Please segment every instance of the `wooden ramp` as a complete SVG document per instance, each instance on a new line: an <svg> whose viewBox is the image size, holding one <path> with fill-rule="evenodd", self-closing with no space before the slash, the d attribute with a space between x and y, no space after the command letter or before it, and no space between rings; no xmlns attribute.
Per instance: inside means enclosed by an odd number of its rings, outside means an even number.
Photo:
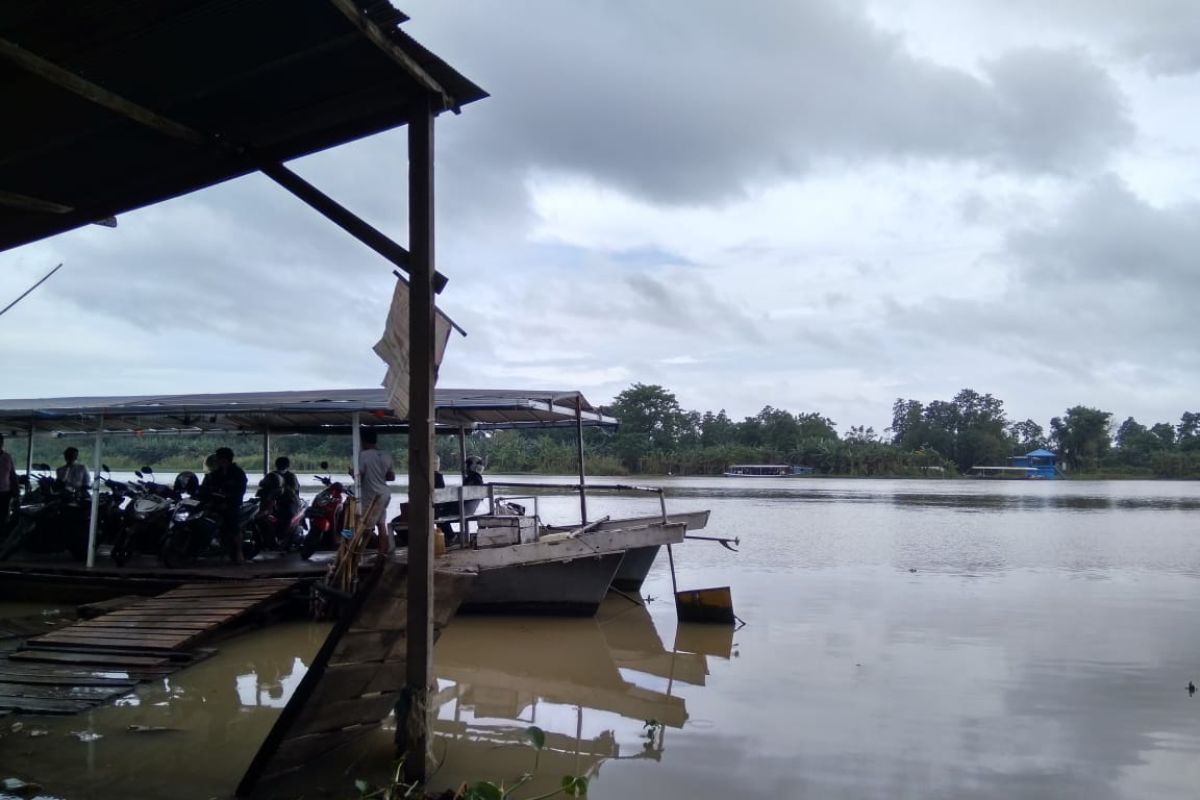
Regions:
<svg viewBox="0 0 1200 800"><path fill-rule="evenodd" d="M305 785L302 766L320 762L335 751L340 751L380 725L395 707L405 682L406 658L407 592L406 565L394 561L378 562L336 624L252 762L237 789L237 797L297 797L312 788ZM437 572L434 587L434 622L436 638L455 614L473 578L470 574Z"/></svg>
<svg viewBox="0 0 1200 800"><path fill-rule="evenodd" d="M0 711L37 714L69 714L81 711L131 691L138 682L162 677L212 654L195 646L231 624L283 598L298 581L291 579L232 583L185 584L156 597L138 599L116 610L30 638L0 661Z"/></svg>

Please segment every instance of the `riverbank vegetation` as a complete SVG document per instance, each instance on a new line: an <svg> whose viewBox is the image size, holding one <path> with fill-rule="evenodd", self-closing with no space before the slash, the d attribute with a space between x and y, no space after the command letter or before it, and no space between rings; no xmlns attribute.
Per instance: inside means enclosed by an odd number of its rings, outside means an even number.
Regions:
<svg viewBox="0 0 1200 800"><path fill-rule="evenodd" d="M724 411L684 410L673 393L662 386L636 383L623 391L603 411L621 421L618 431L585 430L587 469L590 474L720 475L732 463L790 464L812 467L817 475L877 477L954 477L977 465L1005 465L1009 457L1040 448L1053 450L1070 477L1200 478L1200 412L1183 412L1178 423L1158 422L1147 426L1130 417L1117 426L1110 412L1082 405L1071 407L1044 426L1033 420L1009 420L1002 399L965 388L948 400L897 399L892 406L892 423L884 432L853 425L840 434L835 421L814 410L793 411L768 405L756 414L736 421ZM206 455L221 446L231 447L249 470L261 466L262 438L251 435L228 434L197 436L116 436L106 439L104 460L115 469L132 469L147 463L161 469L201 469ZM476 432L468 441L468 453L483 456L492 473L574 474L578 469L574 430ZM334 472L345 473L349 465L348 436L274 436L271 456L288 455L296 471L318 471L321 460L331 462ZM37 440L34 460L57 464L66 445L77 446L87 463L93 442L83 437ZM447 471L458 470L457 438L443 435L436 446ZM406 444L403 436L384 436L380 445L402 459ZM9 449L19 453L20 443L10 438Z"/></svg>

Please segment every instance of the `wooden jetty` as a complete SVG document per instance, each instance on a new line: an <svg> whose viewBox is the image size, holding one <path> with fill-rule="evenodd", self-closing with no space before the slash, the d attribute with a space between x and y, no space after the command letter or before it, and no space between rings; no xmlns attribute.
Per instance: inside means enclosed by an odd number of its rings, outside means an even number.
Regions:
<svg viewBox="0 0 1200 800"><path fill-rule="evenodd" d="M72 714L131 691L138 682L160 678L210 655L212 651L197 649L198 645L223 630L284 600L298 582L287 578L224 583L188 583L152 598L132 598L118 609L28 638L0 660L0 712L40 714Z"/></svg>
<svg viewBox="0 0 1200 800"><path fill-rule="evenodd" d="M396 709L398 726L403 728L408 643L407 565L393 561L378 561L347 605L237 787L237 797L294 797L305 790L304 767L344 748L375 728ZM436 572L432 602L435 640L454 615L474 578L464 573ZM424 735L417 735L416 741L425 742ZM423 754L410 758L423 760Z"/></svg>

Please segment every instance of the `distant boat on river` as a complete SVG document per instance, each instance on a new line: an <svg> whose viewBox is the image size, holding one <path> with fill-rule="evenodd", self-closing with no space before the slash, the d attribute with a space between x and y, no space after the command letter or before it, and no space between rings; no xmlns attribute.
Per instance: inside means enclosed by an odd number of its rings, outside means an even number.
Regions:
<svg viewBox="0 0 1200 800"><path fill-rule="evenodd" d="M727 477L795 477L812 475L814 471L813 467L779 464L740 464L731 466L723 473Z"/></svg>
<svg viewBox="0 0 1200 800"><path fill-rule="evenodd" d="M1057 464L1057 457L1055 453L1044 449L1037 449L1020 456L1010 457L1008 466L974 466L967 472L967 477L987 479L1037 479L1045 480L1061 478L1061 471Z"/></svg>

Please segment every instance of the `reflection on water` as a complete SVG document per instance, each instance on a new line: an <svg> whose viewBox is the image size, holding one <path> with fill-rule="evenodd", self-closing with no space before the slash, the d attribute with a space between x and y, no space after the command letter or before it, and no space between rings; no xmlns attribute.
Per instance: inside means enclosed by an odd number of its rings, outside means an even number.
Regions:
<svg viewBox="0 0 1200 800"><path fill-rule="evenodd" d="M435 785L449 788L485 776L511 778L521 773L513 768L524 762L535 775L530 793L553 790L563 775L595 776L606 761L646 759L660 761L672 730L683 729L690 718L681 688L706 684L709 656L729 658L731 641L729 629L718 630L716 640L706 630L680 634L673 647L666 647L647 611L622 599L609 599L596 620L510 620L498 625L482 619L459 619L437 648L437 672L443 687L438 696L439 713L434 729L446 755ZM546 747L538 754L526 747L524 730L533 724L546 731Z"/></svg>
<svg viewBox="0 0 1200 800"><path fill-rule="evenodd" d="M618 597L609 600L596 620L458 618L437 646L436 788L484 778L510 780L532 769L539 777L521 798L555 787L566 774L591 774L593 800L634 797L757 798L1193 798L1200 783L1200 697L1186 693L1188 680L1200 682L1200 514L1200 485L1188 483L1018 483L792 480L768 487L750 480L667 480L677 507L711 507L708 533L741 537L739 554L696 542L675 550L680 587L731 585L737 614L750 623L740 631L675 625L665 558L656 564L643 591L656 599L643 610ZM129 696L123 705L67 720L36 720L50 735L35 739L10 733L0 720L1 772L39 780L63 798L206 797L226 794L237 781L317 647L325 627L296 623L224 642L215 657ZM381 780L391 767L391 724L361 739L353 752L316 764L304 796L351 797L354 778ZM654 501L597 494L588 501L593 515L654 513ZM545 498L543 512L565 517L579 509L575 499ZM539 755L526 745L523 731L532 724L547 731L547 749ZM72 731L102 736L84 743Z"/></svg>

